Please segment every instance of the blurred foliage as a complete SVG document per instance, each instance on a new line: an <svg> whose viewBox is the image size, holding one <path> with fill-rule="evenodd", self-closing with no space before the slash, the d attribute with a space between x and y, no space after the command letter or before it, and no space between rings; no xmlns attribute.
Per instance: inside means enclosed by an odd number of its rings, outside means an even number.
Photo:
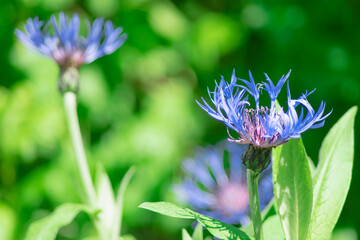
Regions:
<svg viewBox="0 0 360 240"><path fill-rule="evenodd" d="M317 162L317 153L322 139L330 128L350 106L360 103L360 30L360 2L335 0L330 2L274 1L228 1L104 0L4 0L0 6L0 69L2 74L0 89L0 239L21 239L29 223L47 214L63 202L80 202L73 152L64 116L61 96L57 92L57 65L50 60L29 52L15 38L13 28L22 28L27 18L37 16L42 20L48 20L51 14L65 11L68 15L77 12L84 18L94 19L100 15L110 19L118 26L123 26L129 37L123 46L113 54L81 68L81 85L79 105L80 122L91 166L95 168L95 161L101 161L109 174L115 190L126 170L132 165L136 165L138 170L126 193L123 231L140 239L181 239L181 227L188 227L190 223L157 215L137 208L144 201L174 200L170 185L178 179L181 159L191 154L196 145L213 144L227 137L224 126L208 116L196 105L195 100L207 95L206 87L214 88L214 79L219 79L221 74L228 80L234 67L238 77L247 78L247 70L251 69L257 81L264 80L263 71L275 80L292 68L290 83L294 98L306 90L318 89L309 99L317 107L322 99L327 102L327 111L334 109L323 128L309 131L302 136L310 158ZM359 209L360 163L355 160L353 181L345 207L337 227L351 230L339 232L333 237L350 235L356 240L360 228ZM58 239L81 239L91 234L93 228L88 218L80 214L72 224L62 229ZM359 159L359 144L356 144L356 159ZM358 123L356 133L360 132Z"/></svg>

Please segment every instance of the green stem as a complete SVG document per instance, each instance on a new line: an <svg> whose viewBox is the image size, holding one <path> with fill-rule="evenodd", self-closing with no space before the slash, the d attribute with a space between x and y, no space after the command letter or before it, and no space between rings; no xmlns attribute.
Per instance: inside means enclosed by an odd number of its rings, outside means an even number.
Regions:
<svg viewBox="0 0 360 240"><path fill-rule="evenodd" d="M65 92L63 96L64 98L64 102L68 123L70 131L75 152L76 156L76 160L79 172L80 172L81 183L84 190L87 203L92 206L95 206L96 202L96 195L94 186L91 177L86 157L83 143L80 130L77 113L77 109L76 94L72 92Z"/></svg>
<svg viewBox="0 0 360 240"><path fill-rule="evenodd" d="M86 202L91 206L96 207L96 193L87 162L78 119L77 110L77 105L76 94L72 92L65 92L63 95L65 108L69 127L70 131L75 152L78 169L80 174L81 184L83 188L85 196ZM98 233L100 240L108 240L106 229L102 225L101 221L96 217L90 217L94 223Z"/></svg>
<svg viewBox="0 0 360 240"><path fill-rule="evenodd" d="M260 208L258 193L258 181L260 174L253 171L249 169L247 169L247 178L248 188L250 207L251 218L253 225L255 236L255 240L263 240L261 211Z"/></svg>

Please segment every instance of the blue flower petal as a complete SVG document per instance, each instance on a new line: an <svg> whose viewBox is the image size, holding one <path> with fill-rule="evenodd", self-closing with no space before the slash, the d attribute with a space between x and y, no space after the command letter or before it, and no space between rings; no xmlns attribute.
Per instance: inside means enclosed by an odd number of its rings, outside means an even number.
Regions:
<svg viewBox="0 0 360 240"><path fill-rule="evenodd" d="M88 33L87 37L79 36L80 19L77 13L69 20L62 11L59 15L59 19L58 22L53 14L47 24L43 28L43 22L39 21L37 17L28 19L25 28L25 32L16 29L15 33L18 39L27 47L40 53L52 58L62 67L66 67L73 66L78 67L84 63L89 63L104 55L111 54L123 44L126 39L126 34L122 34L122 28L114 28L111 22L107 21L104 27L104 19L100 18L96 19L92 24L87 20L88 29ZM53 28L54 32L48 31L49 26Z"/></svg>
<svg viewBox="0 0 360 240"><path fill-rule="evenodd" d="M324 115L325 105L322 101L316 112L307 98L313 91L304 93L297 99L292 99L288 80L291 70L285 75L283 75L275 86L266 73L266 82L262 82L262 88L268 93L272 105L268 108L259 106L260 101L259 84L256 84L250 71L249 72L250 81L240 79L245 85L238 85L234 69L233 71L229 85L222 76L219 84L215 82L215 88L213 92L208 91L209 96L214 108L202 98L202 104L198 103L202 109L206 111L209 115L218 120L223 122L227 127L236 131L239 135L239 139L232 139L232 141L245 144L252 144L262 148L273 147L285 143L291 138L299 138L300 134L311 128L317 128L323 126L325 118L327 118L331 112ZM286 113L281 106L277 109L275 103L280 91L287 80L287 109ZM256 109L251 109L246 93L253 97L256 105Z"/></svg>

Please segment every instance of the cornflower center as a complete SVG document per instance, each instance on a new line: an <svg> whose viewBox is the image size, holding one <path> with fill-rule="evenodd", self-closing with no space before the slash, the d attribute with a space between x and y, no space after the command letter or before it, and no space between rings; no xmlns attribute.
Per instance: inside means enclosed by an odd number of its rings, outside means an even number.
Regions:
<svg viewBox="0 0 360 240"><path fill-rule="evenodd" d="M281 117L276 115L276 113L271 112L267 107L261 107L257 110L253 109L245 109L243 116L243 128L246 134L239 132L242 139L247 140L248 143L261 147L271 147L271 144L275 143L281 136L280 136L279 132L274 129L272 133L268 132L270 129L267 130L265 126L263 125L267 123L267 116L274 113L275 117L279 118L277 120L279 124L276 124L276 126L283 125Z"/></svg>
<svg viewBox="0 0 360 240"><path fill-rule="evenodd" d="M70 50L66 50L64 46L59 45L56 49L52 54L53 59L62 67L75 67L77 68L84 63L85 59L85 53L83 49L76 47Z"/></svg>

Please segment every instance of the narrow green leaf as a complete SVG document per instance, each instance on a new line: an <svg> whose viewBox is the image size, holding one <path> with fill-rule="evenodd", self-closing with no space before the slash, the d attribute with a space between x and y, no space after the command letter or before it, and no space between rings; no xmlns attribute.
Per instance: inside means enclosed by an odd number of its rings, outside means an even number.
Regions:
<svg viewBox="0 0 360 240"><path fill-rule="evenodd" d="M177 218L194 219L194 217L187 209L181 208L173 204L166 202L146 202L141 204L139 207L142 208L168 216Z"/></svg>
<svg viewBox="0 0 360 240"><path fill-rule="evenodd" d="M197 225L194 231L192 236L193 240L203 240L203 226L201 224L197 224Z"/></svg>
<svg viewBox="0 0 360 240"><path fill-rule="evenodd" d="M284 231L287 240L302 240L306 239L306 235L309 227L312 205L312 180L307 158L305 150L303 145L301 139L292 139L281 147L273 150L273 171L274 191L277 210L279 214Z"/></svg>
<svg viewBox="0 0 360 240"><path fill-rule="evenodd" d="M273 215L266 219L266 220L263 224L264 239L267 240L285 240L285 238L281 223L280 219L278 215Z"/></svg>
<svg viewBox="0 0 360 240"><path fill-rule="evenodd" d="M189 234L186 230L186 229L183 228L182 231L182 240L193 240Z"/></svg>
<svg viewBox="0 0 360 240"><path fill-rule="evenodd" d="M335 225L343 207L350 185L354 154L354 123L357 107L353 107L333 126L325 138L322 144L319 155L319 163L314 176L314 198L312 214L308 240L318 240L327 239L330 235Z"/></svg>
<svg viewBox="0 0 360 240"><path fill-rule="evenodd" d="M193 211L193 210L186 208L180 208L175 205L170 203L164 202L151 203L147 202L140 205L139 207L143 208L169 216L173 217L189 219L195 219L208 230L211 234L220 239L229 240L250 240L246 233L235 227L222 222L211 218Z"/></svg>
<svg viewBox="0 0 360 240"><path fill-rule="evenodd" d="M122 180L119 188L117 193L116 200L115 213L113 221L113 230L112 235L113 239L115 239L120 235L122 222L123 203L125 191L131 179L135 173L136 169L134 166L127 171Z"/></svg>
<svg viewBox="0 0 360 240"><path fill-rule="evenodd" d="M97 225L101 230L102 238L110 239L112 228L113 220L115 216L115 198L110 180L103 167L101 164L97 165L95 182L96 190L96 202L97 206L101 211L97 217Z"/></svg>
<svg viewBox="0 0 360 240"><path fill-rule="evenodd" d="M312 178L314 176L316 169L316 167L314 163L310 157L308 155L307 157L308 163Z"/></svg>
<svg viewBox="0 0 360 240"><path fill-rule="evenodd" d="M66 203L56 208L55 211L48 216L34 222L30 226L26 234L25 240L51 240L55 239L58 232L60 228L65 226L72 222L75 217L80 211L84 211L90 214L94 214L98 211L91 208L86 205L80 204Z"/></svg>

